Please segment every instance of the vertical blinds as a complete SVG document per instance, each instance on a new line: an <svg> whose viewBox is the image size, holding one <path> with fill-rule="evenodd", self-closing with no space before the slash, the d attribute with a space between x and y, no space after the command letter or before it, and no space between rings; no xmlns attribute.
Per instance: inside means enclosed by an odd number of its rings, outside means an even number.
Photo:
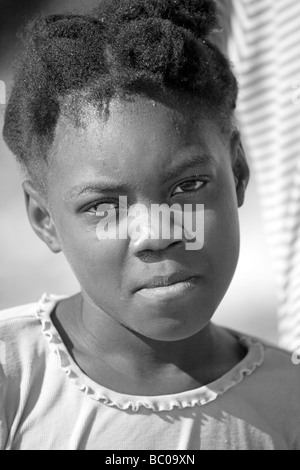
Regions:
<svg viewBox="0 0 300 470"><path fill-rule="evenodd" d="M238 108L238 118L257 184L271 257L273 262L279 303L279 332L281 346L293 351L300 347L300 0L217 0L221 18L228 41L228 53L233 63L240 86L240 96Z"/></svg>

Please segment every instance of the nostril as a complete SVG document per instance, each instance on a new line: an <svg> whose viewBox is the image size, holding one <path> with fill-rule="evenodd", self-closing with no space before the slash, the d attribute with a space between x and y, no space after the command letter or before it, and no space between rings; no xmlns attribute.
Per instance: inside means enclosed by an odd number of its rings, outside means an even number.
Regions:
<svg viewBox="0 0 300 470"><path fill-rule="evenodd" d="M174 242L170 244L166 247L161 249L149 248L143 250L139 250L135 253L142 261L147 262L156 262L161 260L170 256L170 252L176 247L177 247L183 243L180 241L174 241Z"/></svg>

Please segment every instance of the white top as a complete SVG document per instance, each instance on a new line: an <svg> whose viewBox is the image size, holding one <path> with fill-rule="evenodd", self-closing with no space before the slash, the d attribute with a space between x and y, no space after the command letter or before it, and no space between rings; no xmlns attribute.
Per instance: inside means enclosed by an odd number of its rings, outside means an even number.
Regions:
<svg viewBox="0 0 300 470"><path fill-rule="evenodd" d="M204 387L176 394L160 396L137 396L121 394L99 385L85 375L74 362L51 320L51 314L61 297L44 295L40 302L0 312L0 449L17 450L223 450L300 450L300 366L293 365L290 355L273 347L264 345L257 340L234 333L248 350L247 355L238 365L218 380Z"/></svg>

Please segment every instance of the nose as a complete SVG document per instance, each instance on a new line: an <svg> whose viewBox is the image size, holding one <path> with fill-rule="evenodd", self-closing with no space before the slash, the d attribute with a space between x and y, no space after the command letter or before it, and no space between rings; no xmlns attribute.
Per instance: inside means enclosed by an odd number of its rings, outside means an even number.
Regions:
<svg viewBox="0 0 300 470"><path fill-rule="evenodd" d="M148 250L157 251L162 251L174 244L178 244L180 242L179 241L171 238L169 239L161 239L163 238L155 239L151 238L151 236L146 236L144 231L143 233L138 239L133 241L132 246L134 252L136 253Z"/></svg>
<svg viewBox="0 0 300 470"><path fill-rule="evenodd" d="M130 244L132 249L135 254L146 250L159 251L165 250L170 246L183 242L179 238L175 238L174 234L175 232L171 226L170 219L168 219L166 215L162 215L162 217L152 217L148 211L139 214L139 216L134 218L133 222L129 226L129 230Z"/></svg>

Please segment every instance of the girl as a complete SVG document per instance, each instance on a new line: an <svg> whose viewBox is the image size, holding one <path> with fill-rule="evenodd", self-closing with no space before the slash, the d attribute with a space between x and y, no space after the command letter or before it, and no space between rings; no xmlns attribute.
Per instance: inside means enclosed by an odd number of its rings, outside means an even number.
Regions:
<svg viewBox="0 0 300 470"><path fill-rule="evenodd" d="M227 60L208 39L216 24L215 4L207 0L115 0L106 2L91 16L52 16L37 20L28 27L25 49L6 112L4 138L25 172L23 185L29 220L35 232L55 253L63 251L80 282L81 292L71 299L45 295L38 303L2 312L0 316L1 363L0 372L0 449L12 449L198 450L221 449L300 449L300 375L287 354L252 339L214 325L211 319L230 284L237 264L239 249L238 209L243 203L249 172L233 117L237 96L237 85ZM184 229L181 239L161 237L160 226L141 219L137 236L99 238L97 228L104 215L118 213L118 230L127 218L121 215L120 196L130 207L141 203L148 211L155 204L191 206L195 215L199 203L204 206L204 247L195 251L187 249Z"/></svg>

